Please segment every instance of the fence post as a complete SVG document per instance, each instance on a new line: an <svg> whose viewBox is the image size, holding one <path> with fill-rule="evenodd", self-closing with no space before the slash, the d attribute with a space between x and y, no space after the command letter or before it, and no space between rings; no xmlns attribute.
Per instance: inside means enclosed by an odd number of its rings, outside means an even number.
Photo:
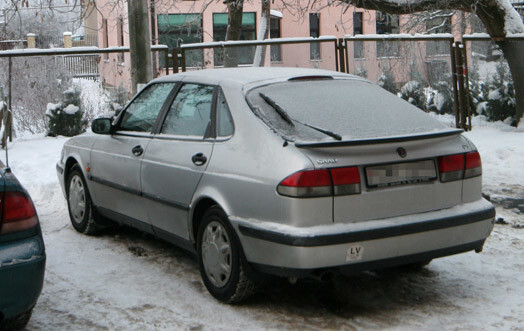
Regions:
<svg viewBox="0 0 524 331"><path fill-rule="evenodd" d="M455 117L455 124L457 128L459 127L459 123L460 119L459 114L459 110L458 105L459 107L458 88L457 76L456 59L456 53L455 51L456 45L454 41L451 41L450 44L451 59L452 73L453 91L454 101L453 106Z"/></svg>
<svg viewBox="0 0 524 331"><path fill-rule="evenodd" d="M36 34L32 33L28 33L27 36L27 48L36 48Z"/></svg>
<svg viewBox="0 0 524 331"><path fill-rule="evenodd" d="M165 52L165 65L166 75L169 75L169 49L166 49Z"/></svg>
<svg viewBox="0 0 524 331"><path fill-rule="evenodd" d="M186 70L185 52L185 51L182 47L181 49L181 62L182 72L185 72Z"/></svg>
<svg viewBox="0 0 524 331"><path fill-rule="evenodd" d="M339 38L338 41L338 54L339 58L340 72L346 73L345 63L346 65L345 54L345 46L343 38Z"/></svg>
<svg viewBox="0 0 524 331"><path fill-rule="evenodd" d="M64 32L63 34L64 44L64 48L72 48L72 33L70 32Z"/></svg>
<svg viewBox="0 0 524 331"><path fill-rule="evenodd" d="M178 57L178 47L177 49L176 47L172 49L172 53L173 67L173 73L178 73L179 71L178 66L179 68Z"/></svg>
<svg viewBox="0 0 524 331"><path fill-rule="evenodd" d="M339 71L339 59L340 55L339 48L339 44L338 40L336 40L334 41L335 51L335 71Z"/></svg>
<svg viewBox="0 0 524 331"><path fill-rule="evenodd" d="M460 122L459 128L466 129L466 101L464 83L464 64L462 54L462 49L463 47L461 42L456 42L455 52L456 66L456 70L458 86L458 101L459 99L458 108L459 110L458 115Z"/></svg>
<svg viewBox="0 0 524 331"><path fill-rule="evenodd" d="M471 117L470 92L469 85L469 72L467 54L466 48L466 44L465 42L461 45L463 45L462 51L462 55L464 60L464 64L465 86L465 91L467 112L467 124L466 129L471 131L472 128Z"/></svg>

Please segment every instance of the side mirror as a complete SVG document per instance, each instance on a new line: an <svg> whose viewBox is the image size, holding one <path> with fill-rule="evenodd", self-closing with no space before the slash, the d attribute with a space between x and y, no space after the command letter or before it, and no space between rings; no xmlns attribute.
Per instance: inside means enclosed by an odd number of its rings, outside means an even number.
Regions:
<svg viewBox="0 0 524 331"><path fill-rule="evenodd" d="M111 134L112 132L112 119L108 118L97 118L92 121L92 125L91 126L93 133L100 134Z"/></svg>

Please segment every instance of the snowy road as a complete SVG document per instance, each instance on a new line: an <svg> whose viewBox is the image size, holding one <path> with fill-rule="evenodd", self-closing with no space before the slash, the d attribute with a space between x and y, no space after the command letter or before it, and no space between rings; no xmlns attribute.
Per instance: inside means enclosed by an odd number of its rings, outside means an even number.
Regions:
<svg viewBox="0 0 524 331"><path fill-rule="evenodd" d="M524 330L524 227L524 216L498 206L497 213L509 224L496 226L481 254L469 253L436 260L420 272L396 271L370 272L351 277L338 277L331 283L325 284L303 281L293 285L283 281L266 288L242 306L229 306L218 303L206 291L200 281L195 259L182 250L130 229L114 229L96 237L88 237L76 233L70 225L65 202L56 178L55 167L64 138L32 137L15 141L10 148L9 160L14 172L32 195L39 213L48 253L45 284L28 329L60 330L81 329L205 329L401 329L508 329ZM507 127L475 127L468 135L477 145L483 158L485 189L492 194L522 195L524 184L524 132L515 132Z"/></svg>

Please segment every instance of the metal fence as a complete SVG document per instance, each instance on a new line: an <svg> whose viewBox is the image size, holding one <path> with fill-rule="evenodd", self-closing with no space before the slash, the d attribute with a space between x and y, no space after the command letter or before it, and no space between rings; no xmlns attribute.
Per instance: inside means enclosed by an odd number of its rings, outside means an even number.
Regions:
<svg viewBox="0 0 524 331"><path fill-rule="evenodd" d="M278 67L305 67L338 70L337 38L330 36L315 38L287 38L269 39L261 41L233 41L185 44L180 46L180 63L182 71L209 68L223 67L228 61L232 61L241 66L253 66L258 56L263 66ZM262 53L262 48L266 48L264 57L257 55L257 51Z"/></svg>

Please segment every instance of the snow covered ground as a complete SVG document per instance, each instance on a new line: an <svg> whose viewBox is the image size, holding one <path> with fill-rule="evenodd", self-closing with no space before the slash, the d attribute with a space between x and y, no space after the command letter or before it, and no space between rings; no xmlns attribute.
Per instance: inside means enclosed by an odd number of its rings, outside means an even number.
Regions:
<svg viewBox="0 0 524 331"><path fill-rule="evenodd" d="M350 277L337 277L333 282L325 284L309 281L300 281L294 286L283 280L267 287L241 307L220 304L209 295L201 283L195 259L182 250L130 229L114 229L95 237L80 235L70 225L66 204L57 180L55 165L66 138L32 136L18 139L10 145L9 162L14 172L33 197L40 217L48 254L45 284L28 329L60 330L79 329L188 329L192 330L229 329L391 329L395 330L416 329L502 329L524 330L524 215L497 205L497 217L502 217L507 224L497 224L481 254L469 253L436 260L419 272L397 270L365 273ZM484 192L497 197L524 198L524 129L517 130L502 123L487 123L475 119L473 131L466 134L479 148L483 160ZM440 121L451 122L453 118L440 116Z"/></svg>

